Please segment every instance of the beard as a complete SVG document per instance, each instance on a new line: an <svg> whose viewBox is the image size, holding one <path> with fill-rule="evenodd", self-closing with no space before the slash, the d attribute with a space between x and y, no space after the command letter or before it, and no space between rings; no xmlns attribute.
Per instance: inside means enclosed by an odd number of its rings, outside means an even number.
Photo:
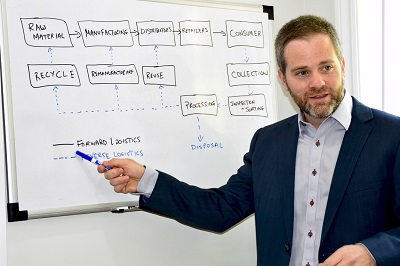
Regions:
<svg viewBox="0 0 400 266"><path fill-rule="evenodd" d="M331 91L328 87L324 86L307 91L304 95L297 94L291 89L286 80L287 87L290 94L294 101L297 105L301 111L307 114L313 118L323 119L328 117L337 109L344 97L344 80L343 77L339 86L336 90ZM331 96L331 100L327 103L318 103L313 105L308 102L308 98L320 94L328 94Z"/></svg>

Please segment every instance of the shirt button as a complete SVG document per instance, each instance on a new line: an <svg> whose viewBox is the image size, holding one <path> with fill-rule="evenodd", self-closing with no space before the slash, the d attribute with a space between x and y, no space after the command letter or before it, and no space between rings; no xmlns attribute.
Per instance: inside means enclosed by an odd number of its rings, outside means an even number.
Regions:
<svg viewBox="0 0 400 266"><path fill-rule="evenodd" d="M309 237L311 238L313 235L312 230L310 230L308 234Z"/></svg>
<svg viewBox="0 0 400 266"><path fill-rule="evenodd" d="M316 176L317 172L315 169L312 171L313 176Z"/></svg>
<svg viewBox="0 0 400 266"><path fill-rule="evenodd" d="M309 204L311 205L309 206L312 206L314 205L314 202L312 198Z"/></svg>
<svg viewBox="0 0 400 266"><path fill-rule="evenodd" d="M320 146L320 141L319 140L314 144L318 147Z"/></svg>
<svg viewBox="0 0 400 266"><path fill-rule="evenodd" d="M309 262L307 262L305 266L311 266Z"/></svg>

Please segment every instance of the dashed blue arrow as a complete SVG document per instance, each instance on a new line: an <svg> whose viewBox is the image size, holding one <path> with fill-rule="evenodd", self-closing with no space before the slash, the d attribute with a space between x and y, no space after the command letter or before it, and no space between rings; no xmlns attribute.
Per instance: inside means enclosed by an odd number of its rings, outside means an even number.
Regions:
<svg viewBox="0 0 400 266"><path fill-rule="evenodd" d="M109 51L111 56L111 60L112 64L111 62L112 65L114 61L113 48L111 47L109 47Z"/></svg>
<svg viewBox="0 0 400 266"><path fill-rule="evenodd" d="M50 54L50 62L53 63L53 50L50 46L48 49L48 53Z"/></svg>
<svg viewBox="0 0 400 266"><path fill-rule="evenodd" d="M114 89L116 93L117 101L118 111L121 111L120 106L119 90L119 89L118 85L116 85L115 84Z"/></svg>
<svg viewBox="0 0 400 266"><path fill-rule="evenodd" d="M244 60L247 64L250 60L249 56L248 58L246 47L245 49L245 56Z"/></svg>
<svg viewBox="0 0 400 266"><path fill-rule="evenodd" d="M158 52L159 48L158 45L155 45L154 48L156 60L156 64L159 65Z"/></svg>
<svg viewBox="0 0 400 266"><path fill-rule="evenodd" d="M164 86L162 85L159 86L160 94L160 99L162 107L164 107L164 105L163 92Z"/></svg>
<svg viewBox="0 0 400 266"><path fill-rule="evenodd" d="M245 55L244 61L247 63L249 63L250 59L247 53L247 49L245 48L244 47ZM248 85L248 90L249 88L248 93L248 95L252 95L253 94L253 90L252 90L250 85Z"/></svg>
<svg viewBox="0 0 400 266"><path fill-rule="evenodd" d="M55 94L56 109L59 114L61 113L60 111L60 107L58 99L58 91L59 89L57 86L53 87L53 90Z"/></svg>
<svg viewBox="0 0 400 266"><path fill-rule="evenodd" d="M205 137L200 134L197 138L199 142L202 142L204 138ZM199 117L197 117L198 125L198 130L201 131L201 126Z"/></svg>
<svg viewBox="0 0 400 266"><path fill-rule="evenodd" d="M253 94L253 90L252 90L250 85L248 85L249 91L248 90L248 95L252 95Z"/></svg>

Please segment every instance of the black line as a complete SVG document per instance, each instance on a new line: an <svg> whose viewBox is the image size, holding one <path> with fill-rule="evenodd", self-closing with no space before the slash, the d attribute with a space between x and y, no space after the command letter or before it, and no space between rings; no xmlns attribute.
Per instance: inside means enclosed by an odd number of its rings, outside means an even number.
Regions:
<svg viewBox="0 0 400 266"><path fill-rule="evenodd" d="M53 146L72 146L75 144L71 143L61 143L57 144L53 144Z"/></svg>

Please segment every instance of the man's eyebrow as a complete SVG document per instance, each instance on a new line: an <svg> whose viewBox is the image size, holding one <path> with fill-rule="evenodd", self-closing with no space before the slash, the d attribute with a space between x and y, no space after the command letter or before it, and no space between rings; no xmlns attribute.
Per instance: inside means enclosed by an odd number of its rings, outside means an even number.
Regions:
<svg viewBox="0 0 400 266"><path fill-rule="evenodd" d="M334 60L333 59L330 59L322 61L318 64L321 65L334 63Z"/></svg>
<svg viewBox="0 0 400 266"><path fill-rule="evenodd" d="M309 68L305 65L304 66L300 66L292 68L292 69L289 71L293 73L294 72L295 72Z"/></svg>

